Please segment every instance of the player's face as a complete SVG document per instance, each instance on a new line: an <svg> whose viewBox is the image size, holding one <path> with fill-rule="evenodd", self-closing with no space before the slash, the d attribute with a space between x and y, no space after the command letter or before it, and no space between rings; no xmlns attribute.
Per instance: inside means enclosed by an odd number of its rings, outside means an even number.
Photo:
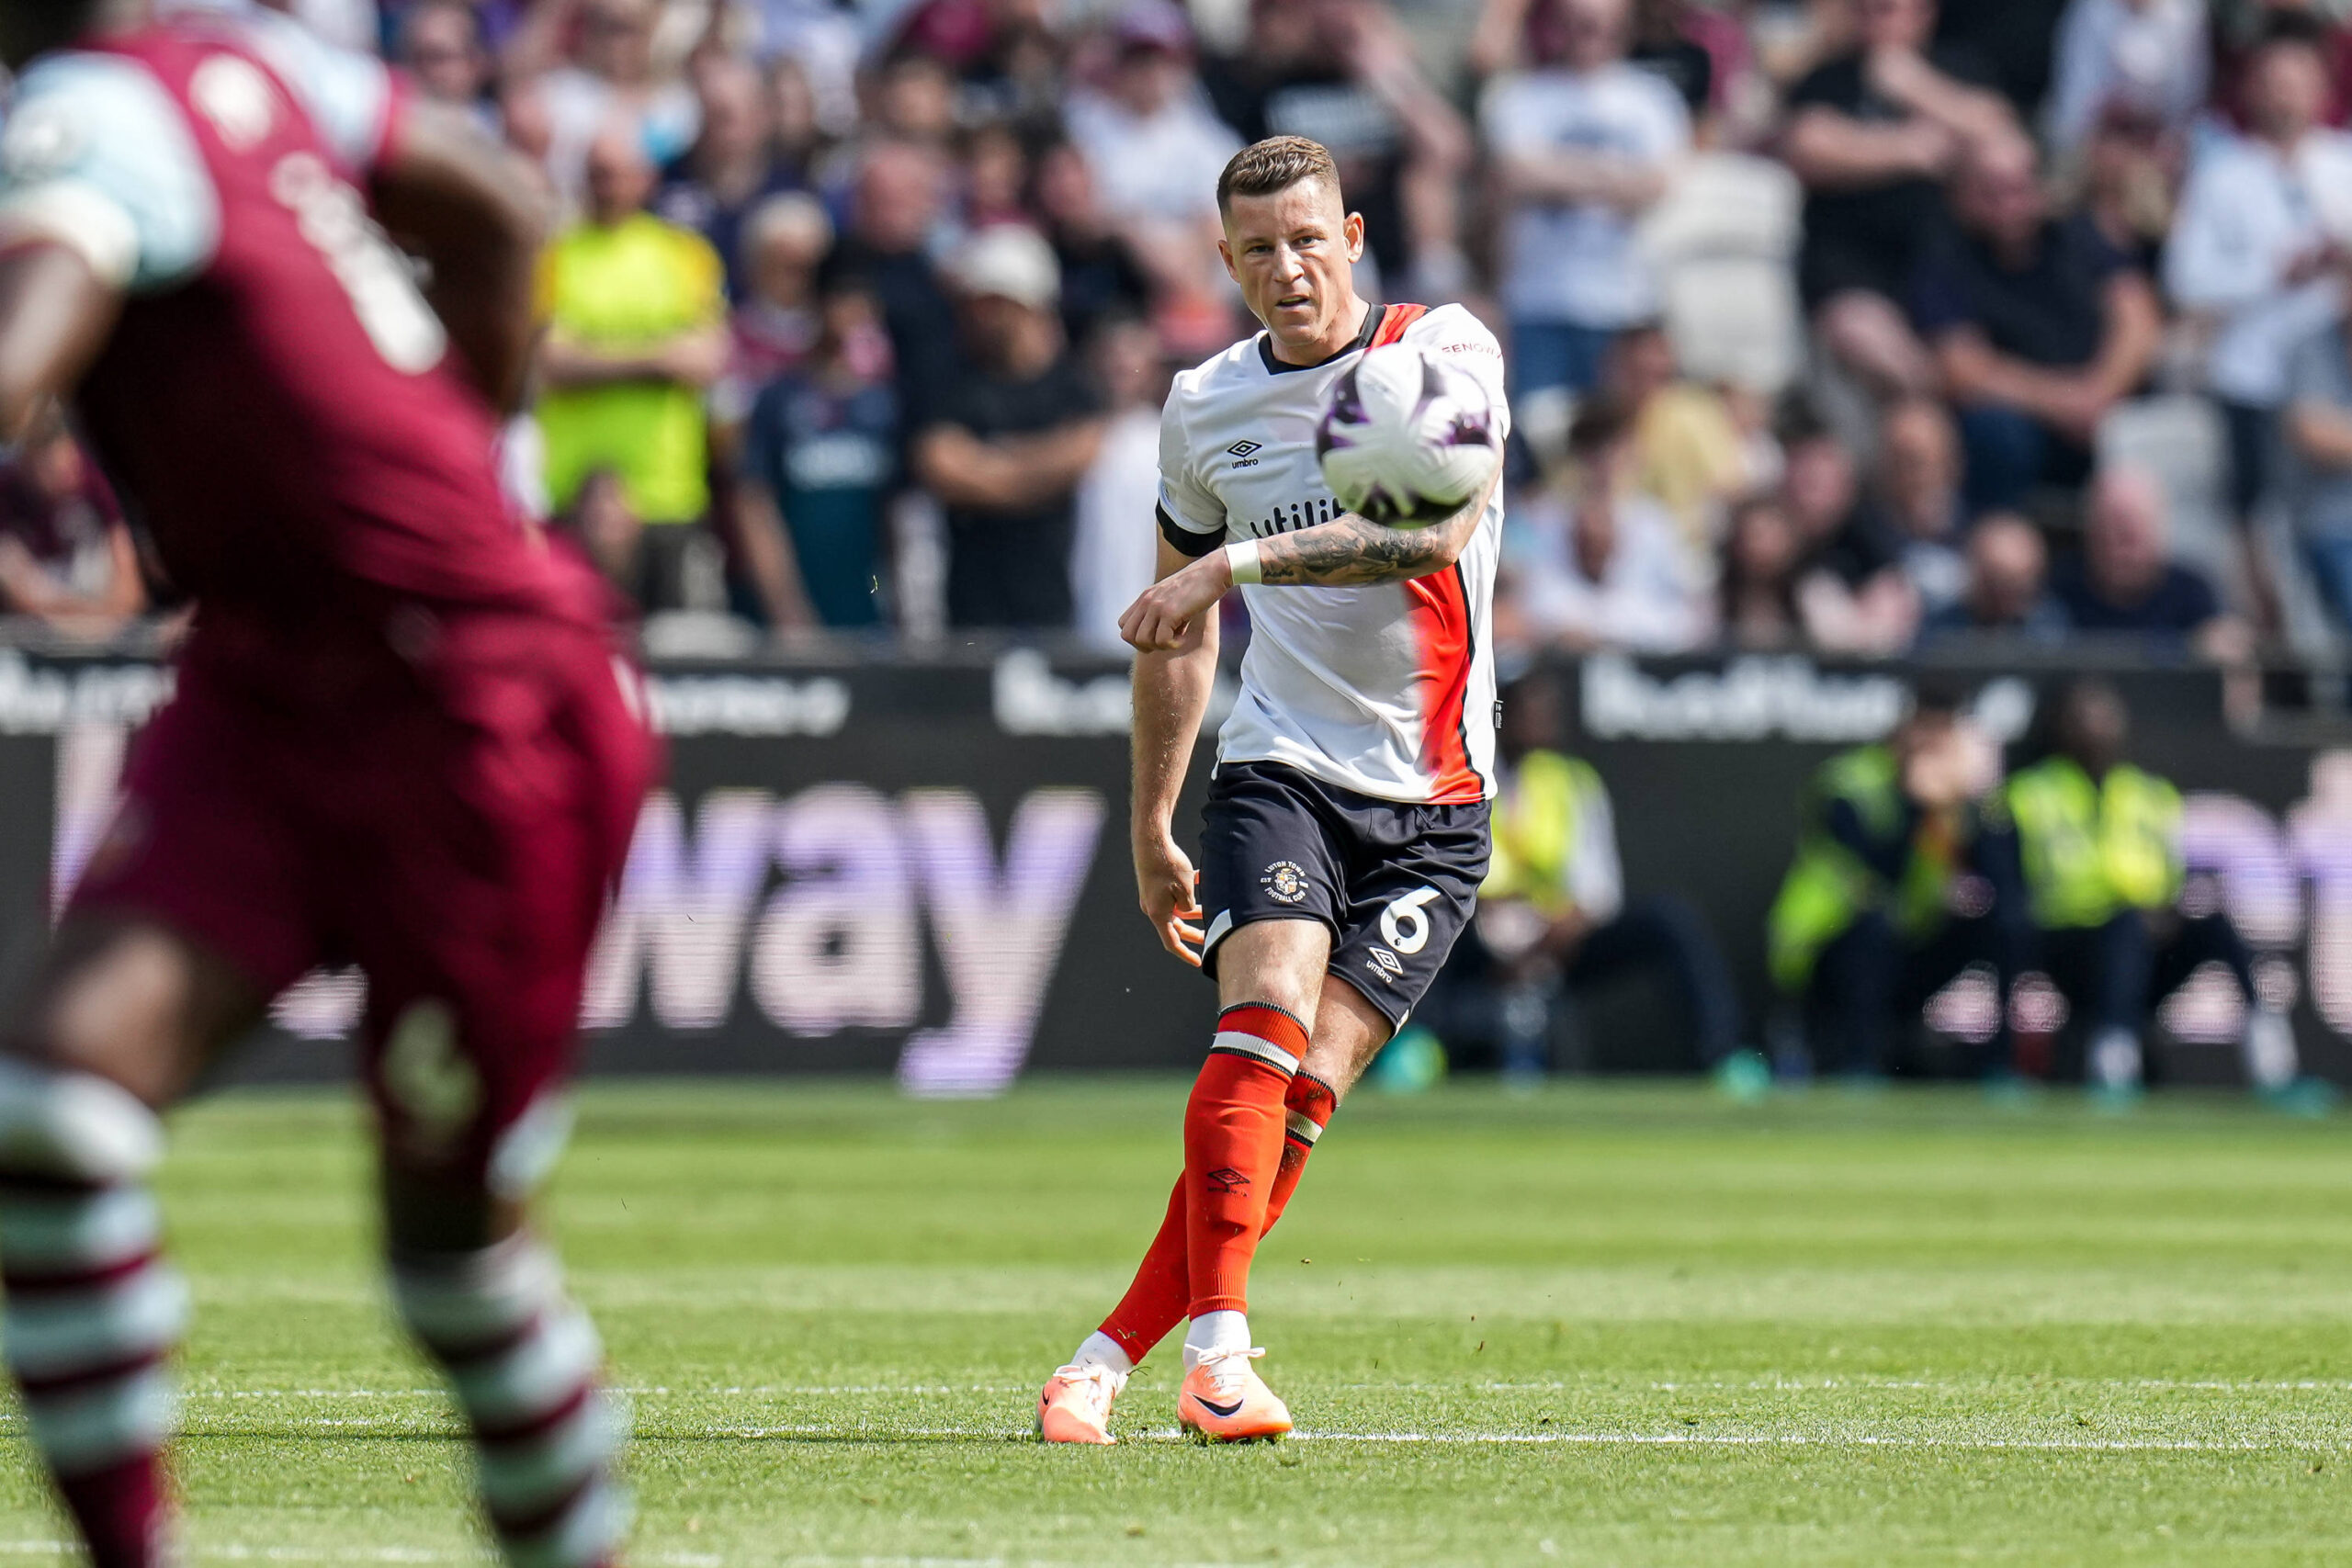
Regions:
<svg viewBox="0 0 2352 1568"><path fill-rule="evenodd" d="M1360 215L1346 212L1335 185L1311 178L1266 196L1234 195L1225 218L1220 254L1252 314L1264 323L1279 345L1304 351L1321 347L1328 337L1345 334L1352 321L1352 266L1363 252L1363 223Z"/></svg>

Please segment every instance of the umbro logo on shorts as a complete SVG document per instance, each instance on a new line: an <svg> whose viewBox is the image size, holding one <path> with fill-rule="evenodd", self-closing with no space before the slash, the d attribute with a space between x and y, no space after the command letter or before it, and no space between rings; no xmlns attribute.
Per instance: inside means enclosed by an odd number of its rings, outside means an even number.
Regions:
<svg viewBox="0 0 2352 1568"><path fill-rule="evenodd" d="M1239 1192L1250 1184L1250 1178L1234 1168L1228 1167L1205 1172L1203 1179L1214 1190L1228 1193Z"/></svg>
<svg viewBox="0 0 2352 1568"><path fill-rule="evenodd" d="M1389 983L1404 975L1404 966L1395 953L1385 947L1374 946L1369 950L1370 955L1366 966Z"/></svg>

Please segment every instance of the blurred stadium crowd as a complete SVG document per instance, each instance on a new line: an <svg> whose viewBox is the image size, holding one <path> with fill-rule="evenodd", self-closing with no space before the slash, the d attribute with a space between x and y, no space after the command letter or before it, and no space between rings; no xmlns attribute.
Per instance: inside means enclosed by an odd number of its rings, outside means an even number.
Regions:
<svg viewBox="0 0 2352 1568"><path fill-rule="evenodd" d="M2352 620L2352 351L2343 328L2352 226L2352 4L2318 0L287 0L321 32L397 61L420 94L460 106L531 160L565 216L545 262L548 340L535 406L508 436L513 485L576 536L674 644L723 652L774 637L929 640L973 627L1116 646L1114 618L1152 572L1157 411L1170 376L1250 329L1216 256L1215 175L1246 140L1296 131L1329 144L1369 230L1368 295L1471 303L1510 344L1519 427L1497 638L1510 649L1784 648L1886 654L1958 639L2133 639L2159 657L2245 660L2266 647L2325 648ZM0 484L0 601L70 629L107 630L159 596L112 495L62 426L24 444Z"/></svg>

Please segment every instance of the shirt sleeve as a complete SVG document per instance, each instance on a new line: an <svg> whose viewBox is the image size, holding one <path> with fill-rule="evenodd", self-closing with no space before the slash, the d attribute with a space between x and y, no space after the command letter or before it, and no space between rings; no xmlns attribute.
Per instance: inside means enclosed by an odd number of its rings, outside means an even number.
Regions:
<svg viewBox="0 0 2352 1568"><path fill-rule="evenodd" d="M1940 239L1929 242L1913 272L1909 288L1909 310L1915 328L1922 338L1930 340L1959 327L1974 324L1976 317L1966 292L1951 245Z"/></svg>
<svg viewBox="0 0 2352 1568"><path fill-rule="evenodd" d="M2191 310L2231 310L2254 303L2278 286L2270 240L2248 209L2247 195L2255 189L2250 173L2222 149L2201 161L2189 178L2165 248L2164 267L2165 288L2177 303Z"/></svg>
<svg viewBox="0 0 2352 1568"><path fill-rule="evenodd" d="M1501 347L1494 333L1470 311L1456 304L1434 310L1407 331L1404 340L1437 355L1440 362L1455 367L1476 379L1487 391L1497 420L1495 434L1498 442L1507 441L1511 428L1511 414L1507 394L1504 361Z"/></svg>
<svg viewBox="0 0 2352 1568"><path fill-rule="evenodd" d="M1483 94L1478 109L1479 128L1484 141L1498 153L1510 154L1539 151L1548 145L1536 117L1528 112L1529 97L1526 83L1514 75L1497 78Z"/></svg>
<svg viewBox="0 0 2352 1568"><path fill-rule="evenodd" d="M218 245L220 221L218 193L177 107L153 76L130 60L71 52L51 57L25 73L0 141L0 245L44 241L72 248L110 287L136 293L158 291L188 279L209 264Z"/></svg>
<svg viewBox="0 0 2352 1568"><path fill-rule="evenodd" d="M1224 504L1197 479L1183 423L1181 394L1170 394L1161 414L1158 513L1161 530L1179 549L1195 555L1205 554L1223 536L1227 526ZM1188 548L1189 542L1198 542L1200 549Z"/></svg>
<svg viewBox="0 0 2352 1568"><path fill-rule="evenodd" d="M376 167L388 145L396 119L398 95L390 71L379 59L336 47L291 17L256 5L240 15L248 43L293 94L331 152L347 174L363 175Z"/></svg>

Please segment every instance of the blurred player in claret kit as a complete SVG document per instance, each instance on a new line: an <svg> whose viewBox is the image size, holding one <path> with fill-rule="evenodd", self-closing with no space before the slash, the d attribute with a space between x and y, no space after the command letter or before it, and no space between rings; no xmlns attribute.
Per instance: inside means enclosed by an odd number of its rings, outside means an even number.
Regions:
<svg viewBox="0 0 2352 1568"><path fill-rule="evenodd" d="M1419 530L1377 525L1338 506L1319 472L1315 434L1336 379L1374 345L1414 344L1478 378L1503 416L1502 356L1492 334L1462 308L1367 304L1351 283L1363 243L1362 217L1347 211L1329 152L1304 138L1274 137L1237 153L1218 182L1225 263L1265 331L1178 378L1162 422L1159 579L1123 616L1122 633L1135 648L1133 836L1140 899L1166 947L1217 980L1222 1013L1184 1115L1184 1170L1130 1291L1040 1394L1038 1430L1047 1441L1108 1443L1110 1409L1136 1363L1181 1320L1190 1317L1177 1414L1182 1426L1210 1438L1275 1438L1290 1429L1289 1413L1258 1376L1246 1312L1247 1273L1260 1236L1279 1216L1336 1105L1427 989L1467 919L1487 861L1496 690L1488 625L1502 514L1496 483L1457 514ZM1238 702L1223 729L1202 828L1200 875L1174 837L1172 816L1216 671L1218 602L1243 585L1252 626Z"/></svg>
<svg viewBox="0 0 2352 1568"><path fill-rule="evenodd" d="M137 742L118 817L94 854L35 985L0 1031L0 1237L7 1355L38 1449L100 1568L176 1559L162 1450L175 1420L165 1361L186 1317L186 1290L159 1257L157 1213L145 1185L164 1142L158 1118L293 979L321 962L357 963L370 983L363 1059L380 1132L385 1227L396 1305L424 1349L447 1370L476 1438L483 1504L507 1559L568 1568L612 1560L628 1510L608 1472L621 1432L598 1388L599 1344L524 1213L560 1146L585 954L657 759L591 576L544 547L500 495L492 440L526 370L539 214L506 156L443 111L404 101L378 62L329 50L288 19L262 10L148 16L139 0L13 0L0 16L0 51L23 73L0 147L0 426L13 434L51 397L71 397L111 477L138 502L169 570L198 606L173 699ZM425 294L385 229L430 265Z"/></svg>

